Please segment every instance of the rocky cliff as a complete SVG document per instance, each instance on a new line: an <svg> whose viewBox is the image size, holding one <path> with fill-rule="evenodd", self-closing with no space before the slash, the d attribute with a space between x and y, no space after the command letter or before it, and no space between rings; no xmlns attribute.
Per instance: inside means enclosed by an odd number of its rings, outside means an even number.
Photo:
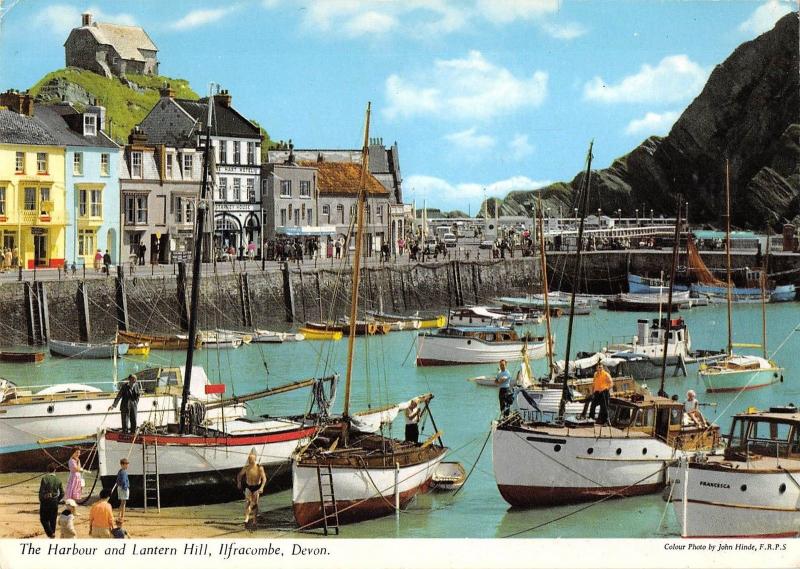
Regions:
<svg viewBox="0 0 800 569"><path fill-rule="evenodd" d="M650 137L630 153L618 159L608 168L594 171L588 211L601 207L607 212L620 210L632 216L634 207L652 208L658 214L675 215L676 194L681 193L690 204L690 222L719 225L725 202L725 158L729 158L732 199L732 222L736 227L763 228L768 223L777 228L786 221L800 222L800 90L798 81L798 14L790 13L781 19L772 30L740 46L712 72L703 90L683 113L666 137ZM573 207L574 193L581 183L582 173L568 183L557 183L543 189L544 205L553 209ZM531 215L534 191L510 192L500 210L503 215Z"/></svg>

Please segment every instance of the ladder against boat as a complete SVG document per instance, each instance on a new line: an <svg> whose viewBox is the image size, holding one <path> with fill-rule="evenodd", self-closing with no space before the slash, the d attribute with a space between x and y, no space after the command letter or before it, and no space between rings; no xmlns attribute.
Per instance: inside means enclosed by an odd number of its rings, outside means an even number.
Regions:
<svg viewBox="0 0 800 569"><path fill-rule="evenodd" d="M143 439L142 449L143 481L143 506L145 511L150 507L155 507L160 514L160 483L158 457L158 447L156 439L149 443Z"/></svg>
<svg viewBox="0 0 800 569"><path fill-rule="evenodd" d="M324 534L328 535L330 531L334 531L337 536L339 533L339 523L338 508L336 500L331 466L328 464L324 465L318 464L316 469L320 500L320 509L322 517L322 522Z"/></svg>

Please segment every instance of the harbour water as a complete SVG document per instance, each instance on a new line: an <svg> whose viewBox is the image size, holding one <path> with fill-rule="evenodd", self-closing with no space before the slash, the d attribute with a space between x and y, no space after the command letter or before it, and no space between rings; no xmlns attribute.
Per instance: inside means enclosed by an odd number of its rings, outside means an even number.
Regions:
<svg viewBox="0 0 800 569"><path fill-rule="evenodd" d="M359 410L400 401L429 391L436 395L432 403L434 418L451 452L447 460L460 460L471 475L459 494L431 494L419 497L406 511L394 516L344 527L341 534L354 538L403 538L448 537L495 538L515 535L531 538L579 537L610 537L625 538L674 537L681 532L672 508L657 495L547 509L513 510L504 502L496 488L492 471L490 427L498 412L497 390L467 381L470 376L495 373L496 365L417 368L414 362L416 332L397 332L357 341L352 408ZM335 410L341 411L346 341L330 343L311 341L271 345L248 345L236 350L202 350L196 355L195 364L205 366L211 382L225 382L227 395L241 394L309 377L340 371L342 377ZM762 408L800 402L800 303L768 305L768 346L776 361L785 368L784 381L762 389L735 394L706 394L696 374L667 380L666 391L683 399L688 389L695 389L701 402L718 404L701 408L708 419L717 422L726 434L730 416L751 406ZM0 364L0 376L31 387L68 382L90 383L108 381L112 373L110 361L74 361L49 357L38 366ZM618 337L634 335L637 318L654 318L657 314L616 313L599 310L577 318L572 350L589 350ZM723 349L726 343L726 314L724 304L682 311L680 315L688 322L694 349ZM252 413L276 415L303 413L310 401L309 391L297 391L251 403ZM761 340L761 306L741 304L734 309L734 342L756 342ZM292 536L291 491L262 497L267 524ZM148 359L130 357L119 362L119 378L149 365L183 365L183 352L152 352ZM563 359L567 318L554 319L557 358ZM215 511L242 510L239 502L202 508L207 516ZM393 435L403 437L403 419L396 419ZM421 440L435 432L429 420L423 426ZM544 372L544 360L533 363L537 373ZM118 415L109 417L110 425L118 426ZM659 382L651 381L648 386L655 393ZM190 525L186 526L186 537L193 535ZM543 333L544 324L534 330Z"/></svg>

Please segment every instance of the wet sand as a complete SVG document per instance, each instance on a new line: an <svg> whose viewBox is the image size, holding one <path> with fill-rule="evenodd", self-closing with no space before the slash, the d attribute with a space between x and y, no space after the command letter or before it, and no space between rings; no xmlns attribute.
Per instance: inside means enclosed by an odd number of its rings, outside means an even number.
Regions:
<svg viewBox="0 0 800 569"><path fill-rule="evenodd" d="M262 498L258 530L245 529L243 521L244 502L192 507L162 508L160 513L153 508L145 512L142 508L126 509L124 526L132 538L254 538L297 537L291 510L285 507L269 510L270 495ZM33 473L0 474L0 538L25 539L46 537L39 521L38 492L41 474ZM90 506L97 501L99 492L97 487L88 502L78 506L75 526L79 538L89 538L88 517ZM94 479L94 474L86 473L87 487L84 492L85 499ZM58 473L59 477L66 488L67 473ZM114 509L115 520L119 518L119 509Z"/></svg>

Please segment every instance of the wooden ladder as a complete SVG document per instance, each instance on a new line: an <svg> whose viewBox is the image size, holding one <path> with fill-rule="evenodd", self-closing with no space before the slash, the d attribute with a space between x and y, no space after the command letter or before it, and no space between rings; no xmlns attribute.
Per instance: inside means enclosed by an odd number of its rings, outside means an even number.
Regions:
<svg viewBox="0 0 800 569"><path fill-rule="evenodd" d="M323 530L325 535L328 535L330 531L335 531L335 535L339 535L339 526L338 507L336 502L331 468L330 464L324 465L317 464L317 475L322 514Z"/></svg>
<svg viewBox="0 0 800 569"><path fill-rule="evenodd" d="M160 483L157 446L156 442L148 444L144 441L142 445L143 469L143 507L146 512L149 506L154 507L160 512Z"/></svg>

